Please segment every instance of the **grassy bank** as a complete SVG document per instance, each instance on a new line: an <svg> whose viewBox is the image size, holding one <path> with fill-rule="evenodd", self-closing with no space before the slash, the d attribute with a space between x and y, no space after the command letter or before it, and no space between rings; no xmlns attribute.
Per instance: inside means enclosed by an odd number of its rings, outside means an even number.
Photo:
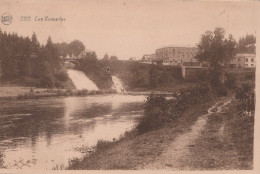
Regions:
<svg viewBox="0 0 260 174"><path fill-rule="evenodd" d="M82 160L75 160L70 163L69 169L88 169L92 170L127 169L141 169L146 168L147 165L156 162L169 146L179 136L189 132L192 126L197 121L199 117L207 113L207 109L218 101L223 100L223 98L216 98L209 102L199 104L185 111L182 116L177 118L173 121L169 122L159 129L142 134L139 134L136 129L126 133L122 138L117 141L111 142L103 141L99 141L95 151L89 155L85 156ZM188 149L192 149L188 155L190 157L183 162L191 169L199 170L242 169L252 169L253 161L253 127L254 119L251 117L241 115L241 111L237 107L239 102L234 98L233 101L224 108L223 112L209 116L205 127L198 138L192 144L188 146Z"/></svg>
<svg viewBox="0 0 260 174"><path fill-rule="evenodd" d="M231 137L235 147L237 150L238 160L240 169L252 170L253 168L253 155L254 135L254 117L245 115L243 113L239 106L239 102L237 100L231 107L228 113L229 115L228 119L229 123L228 132L230 132Z"/></svg>
<svg viewBox="0 0 260 174"><path fill-rule="evenodd" d="M155 161L156 159L163 151L167 146L170 143L181 133L189 131L191 127L200 115L207 113L207 109L213 104L215 103L217 99L215 99L209 102L202 103L187 110L183 113L182 117L175 118L174 121L166 123L162 128L139 135L136 129L127 134L124 137L117 141L108 143L109 142L101 142L101 148L98 147L96 151L91 155L86 157L81 160L76 160L75 163L71 163L70 169L131 169L138 169L147 164Z"/></svg>
<svg viewBox="0 0 260 174"><path fill-rule="evenodd" d="M0 87L0 99L3 100L16 99L20 100L31 99L35 99L51 97L73 96L83 96L94 95L107 94L111 94L115 92L111 90L104 91L106 90L98 91L79 90L61 89L51 89L39 88L23 87L19 87L15 86L17 87Z"/></svg>
<svg viewBox="0 0 260 174"><path fill-rule="evenodd" d="M222 111L223 112L213 114L208 118L207 123L204 129L201 133L199 138L195 141L190 154L190 158L186 160L185 164L189 164L189 168L195 170L252 170L253 168L253 117L243 116L241 115L241 111L238 107L238 100L233 99L231 103L226 106Z"/></svg>

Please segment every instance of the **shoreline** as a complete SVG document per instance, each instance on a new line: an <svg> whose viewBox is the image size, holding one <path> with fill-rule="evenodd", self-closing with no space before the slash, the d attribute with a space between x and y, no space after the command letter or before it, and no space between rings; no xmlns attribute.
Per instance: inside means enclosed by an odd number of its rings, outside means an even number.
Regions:
<svg viewBox="0 0 260 174"><path fill-rule="evenodd" d="M111 94L111 95L115 94L126 95L147 95L151 94L162 95L170 95L177 91L177 89L171 91L155 90L129 91L118 93L114 91L101 91L103 90L95 91L80 90L60 89L51 89L24 87L19 87L15 86L17 87L0 87L0 100L17 100L38 99L46 98L61 97L69 97L73 96L80 97L98 95L107 95ZM5 89L11 91L16 91L16 93L12 94L3 94L5 91Z"/></svg>
<svg viewBox="0 0 260 174"><path fill-rule="evenodd" d="M115 170L122 169L133 170L140 169L149 162L153 162L157 156L162 154L164 148L166 148L170 143L176 137L184 132L189 131L191 126L197 119L201 114L205 114L209 106L216 102L220 99L213 99L212 101L195 106L185 111L181 117L177 118L172 122L167 124L161 128L156 130L150 131L146 133L139 135L135 127L130 131L126 133L119 139L115 141L102 141L95 146L95 151L85 156L81 159L71 161L71 165L66 169L73 170ZM129 157L125 158L126 154Z"/></svg>

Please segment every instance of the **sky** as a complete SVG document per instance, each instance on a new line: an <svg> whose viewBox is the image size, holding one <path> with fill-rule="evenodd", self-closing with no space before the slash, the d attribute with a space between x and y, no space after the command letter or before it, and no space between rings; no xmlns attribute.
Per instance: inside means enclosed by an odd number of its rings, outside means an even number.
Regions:
<svg viewBox="0 0 260 174"><path fill-rule="evenodd" d="M236 40L247 34L256 34L256 29L257 11L255 2L237 2L231 1L227 2L221 1L216 2L210 1L206 2L196 1L185 1L179 2L166 0L162 1L156 0L108 0L104 1L98 0L74 0L38 1L26 0L20 1L0 0L0 13L10 13L14 19L10 25L4 25L0 22L0 27L2 31L15 32L19 35L31 37L32 33L35 32L41 44L45 44L48 36L51 36L53 42L70 42L77 39L83 42L87 49L94 50L99 58L103 58L104 54L115 55L120 59L128 59L133 56L139 59L145 54L149 54L154 53L157 48L170 45L176 45L195 46L199 41L201 36L205 31L209 30L213 31L216 27L223 27L227 35L232 33ZM56 21L34 21L37 19L46 17L65 18L64 22ZM30 16L31 21L22 21L23 16Z"/></svg>

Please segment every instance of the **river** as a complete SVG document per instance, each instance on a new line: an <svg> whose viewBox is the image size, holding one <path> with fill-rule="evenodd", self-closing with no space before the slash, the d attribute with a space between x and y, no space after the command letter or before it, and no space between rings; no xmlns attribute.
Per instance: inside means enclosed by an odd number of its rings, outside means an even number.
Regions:
<svg viewBox="0 0 260 174"><path fill-rule="evenodd" d="M6 168L13 169L54 169L60 167L67 167L70 159L78 158L82 158L84 154L79 152L78 148L95 146L98 140L105 140L112 141L119 138L125 131L130 130L135 126L137 118L143 113L143 105L146 97L142 95L137 96L131 95L123 95L117 94L115 95L106 95L79 97L51 98L32 100L20 100L0 101L0 151L3 155L2 159Z"/></svg>

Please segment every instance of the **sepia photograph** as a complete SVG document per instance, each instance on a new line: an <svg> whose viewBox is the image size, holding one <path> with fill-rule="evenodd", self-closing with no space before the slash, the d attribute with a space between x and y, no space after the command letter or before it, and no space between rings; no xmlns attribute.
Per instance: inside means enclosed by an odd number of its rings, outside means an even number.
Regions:
<svg viewBox="0 0 260 174"><path fill-rule="evenodd" d="M256 166L255 159L256 139L255 135L256 87L256 72L257 60L256 49L258 1L211 1L139 0L59 0L53 1L11 0L0 0L0 7L0 173L34 171L44 172L85 170L124 171L132 170L139 171L235 171L253 172Z"/></svg>

